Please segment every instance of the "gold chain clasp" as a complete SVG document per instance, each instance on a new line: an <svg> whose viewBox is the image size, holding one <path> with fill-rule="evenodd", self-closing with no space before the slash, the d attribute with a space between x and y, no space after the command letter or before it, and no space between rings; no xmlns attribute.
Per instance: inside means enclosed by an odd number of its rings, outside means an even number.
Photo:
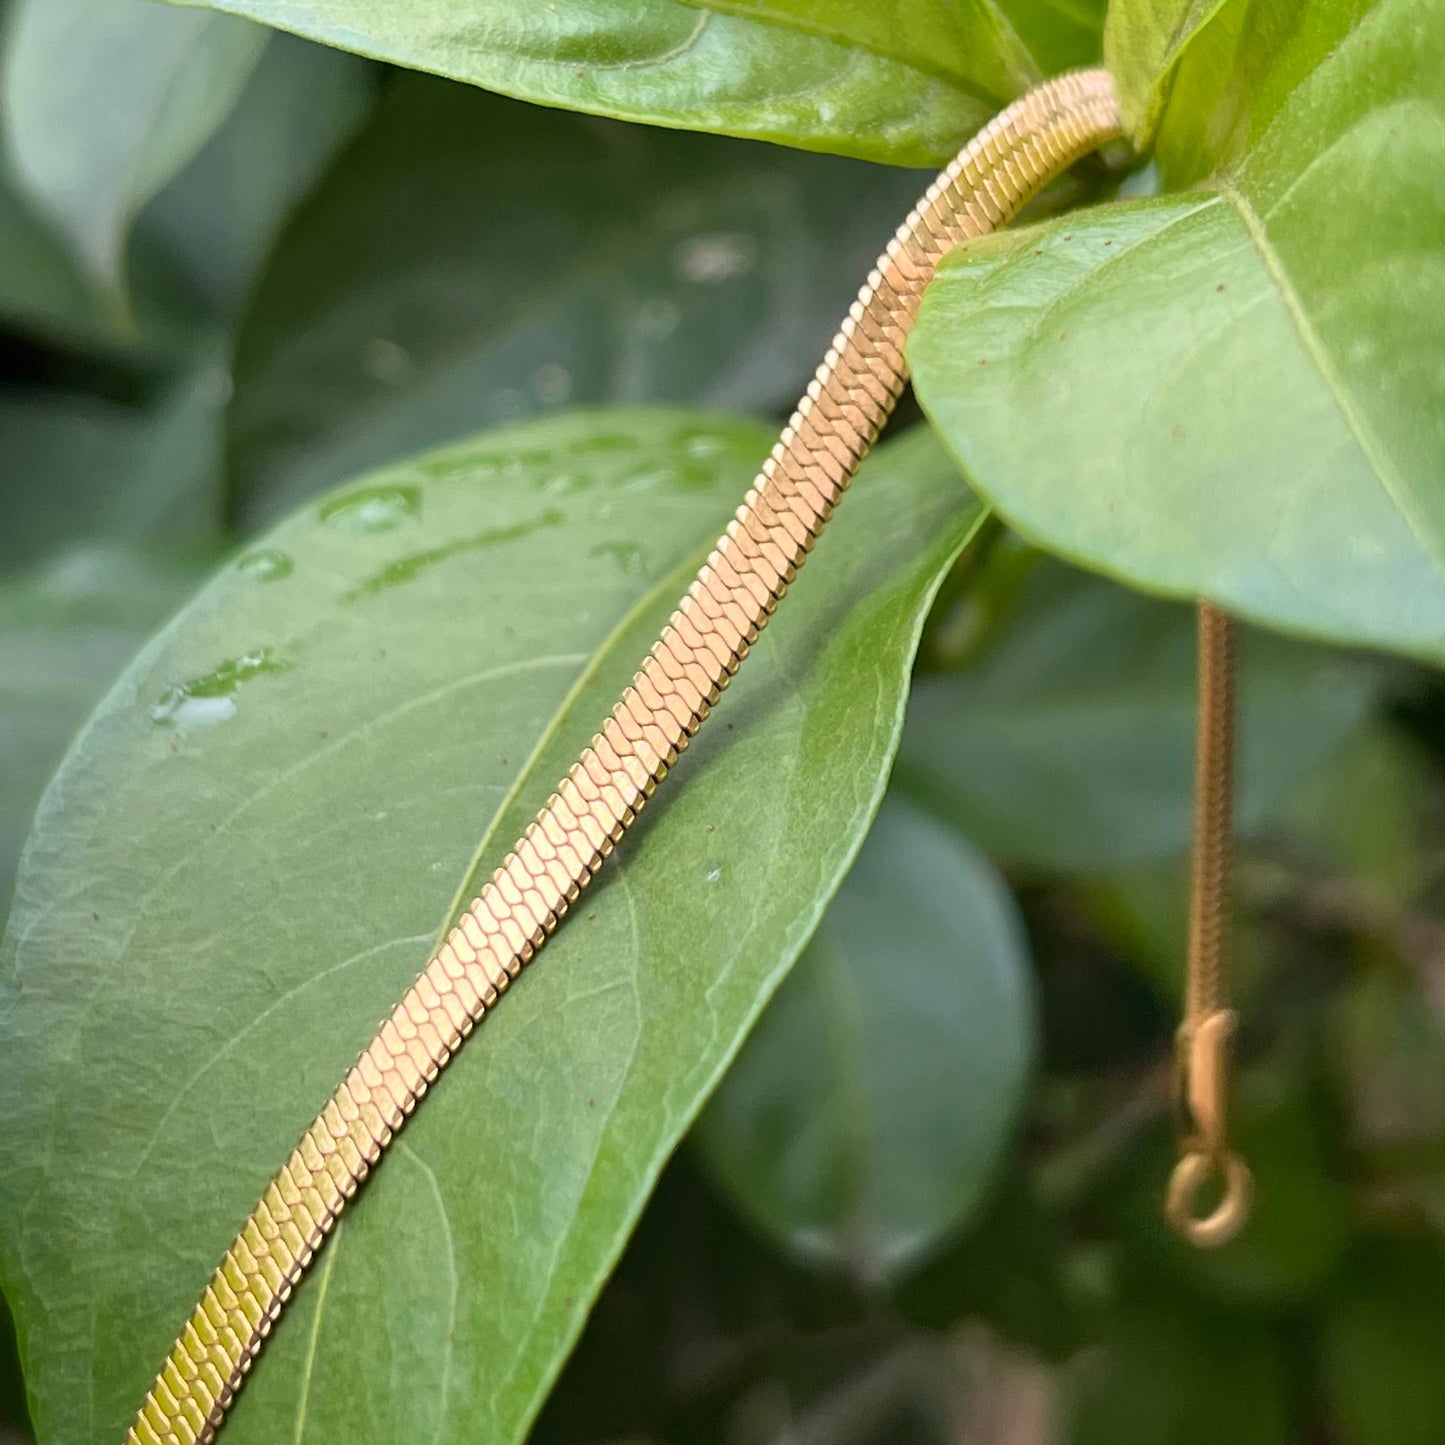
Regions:
<svg viewBox="0 0 1445 1445"><path fill-rule="evenodd" d="M1197 1247L1216 1247L1234 1238L1248 1219L1253 1187L1251 1173L1241 1157L1227 1144L1226 1119L1229 1049L1237 1018L1232 1010L1219 1009L1182 1025L1176 1039L1178 1098L1186 1118L1181 1155L1171 1177L1166 1200L1166 1217L1178 1233ZM1214 1183L1221 1198L1208 1213L1200 1212L1205 1186Z"/></svg>

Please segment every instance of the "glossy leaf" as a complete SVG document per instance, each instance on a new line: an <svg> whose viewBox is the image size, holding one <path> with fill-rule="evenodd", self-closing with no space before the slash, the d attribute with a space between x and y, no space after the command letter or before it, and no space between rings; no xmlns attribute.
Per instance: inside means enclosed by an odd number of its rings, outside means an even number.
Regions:
<svg viewBox="0 0 1445 1445"><path fill-rule="evenodd" d="M996 110L1048 70L1086 63L1099 55L1100 0L914 0L859 4L851 0L735 0L705 7L688 0L564 0L541 6L529 0L490 0L483 25L473 9L400 0L209 0L213 6L338 46L544 104L655 124L761 138L807 148L913 165L945 161Z"/></svg>
<svg viewBox="0 0 1445 1445"><path fill-rule="evenodd" d="M1159 161L1166 185L1204 184L1205 191L1089 213L956 251L927 296L909 353L920 398L969 473L1008 519L1038 544L1146 589L1183 597L1204 595L1269 626L1408 652L1436 661L1445 656L1445 406L1437 319L1445 305L1445 196L1429 180L1445 162L1445 31L1427 4L1389 0L1366 13L1338 1L1302 9L1282 2L1232 8L1188 46L1160 126Z"/></svg>
<svg viewBox="0 0 1445 1445"><path fill-rule="evenodd" d="M959 835L901 800L886 806L807 949L769 1007L702 1117L695 1136L710 1169L745 1215L802 1259L830 1261L869 1283L914 1265L969 1218L989 1185L1020 1108L1036 1047L1027 943L1013 900L992 866Z"/></svg>
<svg viewBox="0 0 1445 1445"><path fill-rule="evenodd" d="M60 227L88 273L106 288L121 290L127 232L134 215L195 152L226 115L265 45L266 31L229 17L167 7L150 0L15 0L3 68L3 111L6 137L24 183Z"/></svg>
<svg viewBox="0 0 1445 1445"><path fill-rule="evenodd" d="M216 313L228 318L240 308L289 213L323 173L372 105L375 87L374 68L349 55L279 35L270 42L228 118L201 151L157 197L139 223Z"/></svg>
<svg viewBox="0 0 1445 1445"><path fill-rule="evenodd" d="M39 1427L48 1445L118 1437L187 1308L273 1169L427 953L430 940L531 817L621 689L763 456L771 434L759 426L688 413L617 411L517 426L349 487L246 552L134 663L80 739L43 805L17 887L0 997L0 1264L19 1323ZM345 1438L361 1418L377 1438L520 1441L665 1161L814 926L873 818L898 734L909 665L933 587L970 531L978 509L930 437L921 431L871 460L740 678L583 905L427 1099L289 1309L227 1427L229 1442ZM91 1349L86 1322L97 1309L107 1321L105 1347Z"/></svg>
<svg viewBox="0 0 1445 1445"><path fill-rule="evenodd" d="M1115 82L1127 128L1137 147L1142 150L1149 144L1167 93L1168 84L1184 50L1204 25L1226 7L1229 0L1113 0L1108 9L1104 35L1105 57Z"/></svg>
<svg viewBox="0 0 1445 1445"><path fill-rule="evenodd" d="M1192 820L1192 761L1195 726L1195 626L1192 610L1147 600L1105 581L1047 562L1035 567L972 660L951 672L919 676L913 692L896 776L903 789L956 822L988 852L1015 865L1050 871L1093 873L1179 855L1187 847ZM1366 717L1378 685L1374 673L1335 654L1251 632L1241 641L1239 827L1255 832L1340 746Z"/></svg>
<svg viewBox="0 0 1445 1445"><path fill-rule="evenodd" d="M389 90L377 114L285 235L246 318L239 342L231 446L240 512L252 524L357 471L523 413L589 402L636 403L662 400L781 412L799 395L867 270L926 182L913 174L719 139L688 137L531 108L432 79L403 78Z"/></svg>
<svg viewBox="0 0 1445 1445"><path fill-rule="evenodd" d="M71 547L40 567L0 585L0 921L9 908L15 866L38 799L83 721L150 633L202 578L195 560L116 544L90 543Z"/></svg>

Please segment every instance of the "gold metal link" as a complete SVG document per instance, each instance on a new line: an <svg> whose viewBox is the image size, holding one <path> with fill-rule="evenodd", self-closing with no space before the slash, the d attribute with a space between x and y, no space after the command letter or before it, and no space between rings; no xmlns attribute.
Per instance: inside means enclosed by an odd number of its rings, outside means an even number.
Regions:
<svg viewBox="0 0 1445 1445"><path fill-rule="evenodd" d="M1185 1120L1180 1157L1170 1181L1165 1204L1166 1219L1183 1238L1200 1247L1217 1247L1234 1238L1248 1221L1253 1189L1251 1172L1226 1140L1229 1055L1237 1018L1228 1005L1228 931L1233 822L1236 705L1235 628L1231 617L1205 600L1198 604L1198 696L1195 777L1195 824L1192 857L1185 1014L1176 1039L1177 1092ZM1204 1202L1212 1184L1213 1206Z"/></svg>
<svg viewBox="0 0 1445 1445"><path fill-rule="evenodd" d="M1061 75L1006 109L941 174L890 242L734 521L720 540L633 683L521 844L473 902L423 975L403 997L278 1175L276 1185L228 1251L127 1434L128 1445L204 1445L212 1439L274 1320L344 1205L464 1036L484 1015L558 924L699 726L758 635L882 427L906 381L903 347L925 285L945 251L1006 222L1041 187L1089 151L1121 135L1117 103L1106 71ZM276 1200L292 1200L296 1227L275 1228ZM198 1371L189 1352L197 1340L211 1341ZM455 1004L465 1009L466 1027L458 1025Z"/></svg>

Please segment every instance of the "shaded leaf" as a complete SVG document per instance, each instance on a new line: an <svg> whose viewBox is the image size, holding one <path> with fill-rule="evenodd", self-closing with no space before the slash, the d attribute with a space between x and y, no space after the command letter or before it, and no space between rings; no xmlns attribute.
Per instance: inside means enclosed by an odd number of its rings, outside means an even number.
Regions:
<svg viewBox="0 0 1445 1445"><path fill-rule="evenodd" d="M6 1445L10 1442L34 1438L29 1426L23 1381L21 1376L12 1320L3 1296L0 1296L0 1441Z"/></svg>
<svg viewBox="0 0 1445 1445"><path fill-rule="evenodd" d="M956 821L979 845L1010 863L1044 870L1093 873L1176 855L1186 849L1191 829L1195 714L1195 626L1192 610L1151 602L1106 582L1045 561L1030 571L1003 615L971 661L951 672L920 677L913 691L897 775L901 788ZM1372 703L1378 682L1371 671L1334 654L1252 633L1241 641L1239 829L1257 830L1360 724Z"/></svg>
<svg viewBox="0 0 1445 1445"><path fill-rule="evenodd" d="M916 1263L969 1218L988 1186L1018 1114L1036 1049L1026 940L1011 896L987 860L958 835L911 806L896 801L885 807L824 920L702 1117L695 1138L710 1169L744 1214L801 1258L838 1263L864 1281L875 1281Z"/></svg>
<svg viewBox="0 0 1445 1445"><path fill-rule="evenodd" d="M1425 0L1387 0L1371 9L1337 0L1304 8L1276 0L1231 6L1187 47L1161 123L1157 156L1166 186L1202 184L1208 189L1089 213L959 249L928 293L909 351L920 398L969 473L1007 519L1038 544L1150 591L1208 597L1264 625L1441 660L1445 635L1445 374L1440 370L1438 317L1445 308L1445 194L1430 180L1445 163L1445 27Z"/></svg>
<svg viewBox="0 0 1445 1445"><path fill-rule="evenodd" d="M610 705L739 497L771 437L762 427L690 414L616 411L518 426L377 477L295 517L230 567L137 660L99 711L50 790L16 890L0 997L0 1267L21 1327L38 1425L50 1445L118 1435L210 1268L296 1136L425 957L432 938L537 808ZM520 1440L665 1161L809 934L873 819L898 733L909 666L934 585L974 526L978 508L922 430L874 457L730 694L595 889L426 1101L298 1293L227 1427L230 1445L291 1435L342 1439L361 1417L378 1438ZM85 1344L94 1310L108 1320L106 1348Z"/></svg>
<svg viewBox="0 0 1445 1445"><path fill-rule="evenodd" d="M100 327L93 295L78 267L16 187L0 157L0 318L9 326L33 332L54 332L64 336L87 336Z"/></svg>
<svg viewBox="0 0 1445 1445"><path fill-rule="evenodd" d="M108 401L89 393L55 390L0 392L0 490L3 494L5 530L0 536L0 575L42 560L51 548L89 535L121 539L211 535L219 525L221 496L221 420L228 382L217 360L206 357L172 385L149 410Z"/></svg>
<svg viewBox="0 0 1445 1445"><path fill-rule="evenodd" d="M140 0L15 0L3 68L3 111L6 136L22 181L61 228L79 261L99 285L122 291L126 236L135 214L189 159L226 115L265 45L267 32L232 18Z"/></svg>
<svg viewBox="0 0 1445 1445"><path fill-rule="evenodd" d="M433 79L403 78L388 91L377 114L288 230L248 312L239 341L231 449L241 515L252 524L357 471L521 413L583 402L681 401L734 408L780 410L795 401L865 273L925 183L915 175L760 146L628 127L518 105Z"/></svg>
<svg viewBox="0 0 1445 1445"><path fill-rule="evenodd" d="M1050 69L1085 63L1099 54L1100 0L1064 5L1048 0L913 0L858 5L851 0L733 0L705 7L688 0L563 0L540 7L529 0L492 0L483 26L466 10L409 0L332 0L322 8L307 0L210 0L213 6L332 44L532 101L625 119L753 137L907 165L946 161L989 115Z"/></svg>
<svg viewBox="0 0 1445 1445"><path fill-rule="evenodd" d="M182 274L217 313L227 317L239 309L287 216L323 172L366 114L375 94L374 70L353 56L279 35L271 41L241 93L235 109L199 153L157 197L141 219L141 227L165 249Z"/></svg>

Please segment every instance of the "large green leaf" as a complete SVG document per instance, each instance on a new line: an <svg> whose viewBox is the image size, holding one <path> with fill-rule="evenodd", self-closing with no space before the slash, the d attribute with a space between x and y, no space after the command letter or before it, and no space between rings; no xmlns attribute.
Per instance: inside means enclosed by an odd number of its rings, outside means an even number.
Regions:
<svg viewBox="0 0 1445 1445"><path fill-rule="evenodd" d="M122 284L126 237L132 217L196 151L226 115L265 44L266 31L229 17L173 9L152 0L15 0L2 72L5 134L24 182L61 228L78 258L97 281L116 290Z"/></svg>
<svg viewBox="0 0 1445 1445"><path fill-rule="evenodd" d="M1020 1108L1036 1047L1027 943L1012 898L991 864L959 835L908 804L888 803L821 925L701 1118L695 1137L712 1172L748 1217L802 1258L835 1262L866 1283L915 1265L970 1216L988 1187Z"/></svg>
<svg viewBox="0 0 1445 1445"><path fill-rule="evenodd" d="M338 46L536 102L638 121L775 140L802 147L906 164L942 162L996 109L1046 72L1092 61L1100 51L1101 0L895 0L861 5L854 0L725 0L704 6L691 0L569 0L542 5L526 0L478 0L443 6L412 0L207 0L213 6Z"/></svg>
<svg viewBox="0 0 1445 1445"><path fill-rule="evenodd" d="M974 658L952 671L920 677L913 691L898 769L901 787L957 822L996 857L1033 869L1092 873L1176 856L1186 848L1191 830L1195 709L1195 625L1191 610L1147 600L1107 582L1047 561L1035 567ZM1251 632L1241 640L1239 824L1242 833L1256 832L1362 723L1378 689L1377 672L1322 650Z"/></svg>
<svg viewBox="0 0 1445 1445"><path fill-rule="evenodd" d="M524 825L608 708L740 495L769 438L757 425L680 413L608 411L518 426L366 481L295 517L225 571L131 667L79 741L46 798L21 867L0 989L0 1267L17 1318L39 1427L48 1445L116 1437L208 1271L279 1160L427 953L430 940ZM586 902L428 1098L297 1296L228 1427L230 1442L348 1438L362 1419L374 1439L520 1440L667 1157L809 934L872 821L900 727L909 664L934 585L973 527L978 508L929 435L921 430L872 459L739 680Z"/></svg>
<svg viewBox="0 0 1445 1445"><path fill-rule="evenodd" d="M339 148L360 123L375 95L375 69L352 56L288 37L276 37L264 52L231 114L201 151L157 197L140 219L139 227L164 248L185 278L220 315L229 317L240 308L289 213L331 162Z"/></svg>
<svg viewBox="0 0 1445 1445"><path fill-rule="evenodd" d="M1044 546L1152 591L1212 598L1263 624L1442 659L1445 646L1445 376L1439 365L1439 317L1445 308L1445 193L1433 182L1445 161L1445 31L1437 6L1418 0L1386 0L1371 9L1334 2L1303 7L1277 0L1223 12L1186 49L1160 126L1159 159L1166 184L1206 183L1208 190L1093 212L956 251L927 295L909 353L921 399L974 480L1019 529Z"/></svg>
<svg viewBox="0 0 1445 1445"><path fill-rule="evenodd" d="M200 565L184 557L111 544L89 543L68 548L43 566L0 586L0 920L8 909L15 865L37 801L69 744L87 715L150 633L201 578Z"/></svg>
<svg viewBox="0 0 1445 1445"><path fill-rule="evenodd" d="M428 78L410 77L392 86L377 114L285 235L246 318L238 348L231 448L240 510L248 522L269 518L340 478L525 412L581 403L667 401L781 411L799 394L868 268L925 183L914 174L723 139L675 135L529 107Z"/></svg>

